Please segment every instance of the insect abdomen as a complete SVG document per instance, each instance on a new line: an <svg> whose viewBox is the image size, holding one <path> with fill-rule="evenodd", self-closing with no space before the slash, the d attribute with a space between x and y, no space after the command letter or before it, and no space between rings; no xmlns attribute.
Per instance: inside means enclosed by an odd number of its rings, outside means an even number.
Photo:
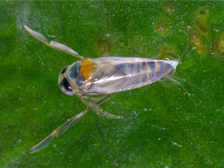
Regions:
<svg viewBox="0 0 224 168"><path fill-rule="evenodd" d="M127 87L140 87L144 85L152 83L158 80L172 72L175 68L170 64L165 61L155 60L157 61L150 61L134 63L122 64L117 65L117 68L125 74L128 78L124 84Z"/></svg>

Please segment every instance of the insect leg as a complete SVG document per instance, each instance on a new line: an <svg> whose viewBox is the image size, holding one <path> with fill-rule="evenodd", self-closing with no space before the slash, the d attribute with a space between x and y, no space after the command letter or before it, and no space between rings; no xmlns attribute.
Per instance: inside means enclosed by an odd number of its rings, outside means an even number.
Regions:
<svg viewBox="0 0 224 168"><path fill-rule="evenodd" d="M83 60L85 58L81 56L75 51L69 47L63 44L59 43L55 41L50 41L50 43L48 43L48 42L44 35L33 30L28 27L29 26L24 25L24 27L28 33L40 41L52 48L57 49L61 51L76 57Z"/></svg>
<svg viewBox="0 0 224 168"><path fill-rule="evenodd" d="M92 109L93 108L89 107L87 108L82 112L76 115L72 118L70 119L55 130L43 140L39 143L33 147L31 149L30 153L33 153L38 151L44 148L49 145L49 144L53 139L55 136L57 137L64 133L65 132L79 120L82 116ZM103 103L111 97L113 95L107 95L105 96L99 100L94 103L97 105L99 105Z"/></svg>
<svg viewBox="0 0 224 168"><path fill-rule="evenodd" d="M33 147L31 149L30 153L33 153L38 151L44 148L49 145L49 144L53 139L56 136L57 137L64 133L67 130L73 125L83 116L84 116L85 112L86 114L87 112L86 110L82 112L72 118L59 127L55 130L48 136L43 140L39 143Z"/></svg>
<svg viewBox="0 0 224 168"><path fill-rule="evenodd" d="M91 97L91 100L96 101L102 99L102 97ZM85 95L87 94L84 95L79 97L82 97L84 99L90 99L89 95Z"/></svg>
<svg viewBox="0 0 224 168"><path fill-rule="evenodd" d="M98 114L101 114L107 117L119 119L124 117L121 116L117 116L113 114L107 112L102 109L95 103L92 103L88 100L91 100L91 98L87 99L86 96L85 97L81 97L82 102L86 105L87 105L88 108L90 108Z"/></svg>

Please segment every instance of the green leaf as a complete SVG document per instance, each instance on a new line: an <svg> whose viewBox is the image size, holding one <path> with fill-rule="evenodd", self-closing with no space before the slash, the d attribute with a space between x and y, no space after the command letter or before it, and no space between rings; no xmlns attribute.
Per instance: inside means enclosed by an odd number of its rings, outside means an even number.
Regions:
<svg viewBox="0 0 224 168"><path fill-rule="evenodd" d="M1 81L0 86L0 131L0 167L133 167L224 167L224 124L223 120L224 116L224 51L224 6L223 2L188 2L108 1L51 1L45 2L36 1L32 2L0 2L0 77ZM62 68L78 60L66 54L48 47L28 34L24 28L25 24L32 29L45 35L47 39L62 43L70 47L86 58L96 58L100 56L122 56L161 59L179 59L182 63L177 68L175 73L170 76L148 86L116 94L101 106L104 110L116 115L120 115L125 118L120 120L106 118L91 112L85 115L78 123L59 138L55 138L49 146L33 155L29 153L30 149L68 119L84 110L85 106L77 96L68 96L62 93L58 85L58 75Z"/></svg>

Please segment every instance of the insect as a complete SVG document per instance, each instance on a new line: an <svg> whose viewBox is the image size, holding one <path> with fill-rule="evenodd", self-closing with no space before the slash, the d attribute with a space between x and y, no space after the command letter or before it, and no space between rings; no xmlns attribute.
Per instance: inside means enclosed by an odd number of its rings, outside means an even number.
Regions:
<svg viewBox="0 0 224 168"><path fill-rule="evenodd" d="M59 75L58 83L62 91L63 92L68 95L72 95L74 94L80 97L81 101L88 107L86 109L69 120L55 130L48 136L43 140L31 149L31 153L38 151L44 148L52 141L55 136L58 137L66 131L72 126L89 111L92 110L101 115L112 118L116 118L118 119L123 117L114 115L103 110L99 105L103 103L111 97L114 93L129 90L151 84L170 74L175 71L176 67L180 62L173 60L159 60L143 58L121 57L103 57L92 59L86 59L78 54L77 52L65 45L54 41L48 42L46 38L42 34L35 31L31 29L25 25L24 27L28 33L45 44L52 48L55 48L82 60L67 66L62 69Z"/></svg>

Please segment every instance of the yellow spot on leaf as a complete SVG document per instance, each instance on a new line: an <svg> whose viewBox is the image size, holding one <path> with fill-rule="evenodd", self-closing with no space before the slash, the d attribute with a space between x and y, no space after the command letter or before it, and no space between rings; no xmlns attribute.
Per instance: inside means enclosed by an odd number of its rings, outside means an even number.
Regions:
<svg viewBox="0 0 224 168"><path fill-rule="evenodd" d="M201 54L203 52L204 48L204 46L202 38L200 34L194 31L191 31L190 34L191 40L195 46L198 53Z"/></svg>
<svg viewBox="0 0 224 168"><path fill-rule="evenodd" d="M200 32L204 33L202 34L207 34L208 33L208 29L206 25L203 21L196 21L195 23Z"/></svg>
<svg viewBox="0 0 224 168"><path fill-rule="evenodd" d="M158 21L157 24L157 29L156 27L157 31L161 34L165 34L168 30L168 24L166 20L164 19L162 19Z"/></svg>
<svg viewBox="0 0 224 168"><path fill-rule="evenodd" d="M174 12L174 10L173 6L169 5L166 5L165 8L167 13L171 13L170 14Z"/></svg>
<svg viewBox="0 0 224 168"><path fill-rule="evenodd" d="M218 51L220 55L224 55L224 35L220 35L222 36L218 37L218 39L217 39L215 44Z"/></svg>
<svg viewBox="0 0 224 168"><path fill-rule="evenodd" d="M207 15L207 11L204 9L202 8L198 10L198 15L202 18L204 19L206 16Z"/></svg>
<svg viewBox="0 0 224 168"><path fill-rule="evenodd" d="M104 57L109 55L110 54L112 50L112 46L109 40L102 38L104 39L98 39L97 42L97 47L98 51L100 54L100 56Z"/></svg>

